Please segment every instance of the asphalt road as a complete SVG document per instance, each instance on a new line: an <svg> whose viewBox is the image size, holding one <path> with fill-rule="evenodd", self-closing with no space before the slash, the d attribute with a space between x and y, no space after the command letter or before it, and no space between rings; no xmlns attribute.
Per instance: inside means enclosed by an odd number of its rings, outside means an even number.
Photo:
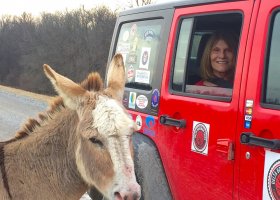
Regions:
<svg viewBox="0 0 280 200"><path fill-rule="evenodd" d="M1 87L0 90L0 141L4 141L9 139L13 137L15 133L26 120L31 117L33 118L37 118L39 112L46 110L48 106L48 99L44 100L41 96L41 98L36 98L36 94L30 95L29 93L27 96L23 95L24 91L12 90L14 91L3 90ZM86 194L79 200L91 200L91 198Z"/></svg>
<svg viewBox="0 0 280 200"><path fill-rule="evenodd" d="M0 137L0 141L3 141L13 137L15 133L26 120L30 117L36 117L37 119L37 114L42 111L46 110L48 104L47 101L40 101L36 99L11 92L2 90L0 90L0 128L1 132Z"/></svg>

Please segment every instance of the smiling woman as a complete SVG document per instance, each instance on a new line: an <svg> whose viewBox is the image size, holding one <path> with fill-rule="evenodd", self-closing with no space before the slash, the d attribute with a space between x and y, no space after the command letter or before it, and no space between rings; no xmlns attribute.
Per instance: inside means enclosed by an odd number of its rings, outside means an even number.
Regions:
<svg viewBox="0 0 280 200"><path fill-rule="evenodd" d="M235 68L236 53L237 47L237 41L236 37L233 33L224 31L217 31L212 35L207 43L201 59L201 74L202 80L196 83L196 85L210 86L214 87L217 86L227 88L232 88Z"/></svg>

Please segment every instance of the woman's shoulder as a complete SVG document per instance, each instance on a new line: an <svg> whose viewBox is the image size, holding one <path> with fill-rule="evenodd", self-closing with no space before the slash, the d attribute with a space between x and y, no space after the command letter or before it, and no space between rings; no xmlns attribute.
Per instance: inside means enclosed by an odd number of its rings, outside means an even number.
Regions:
<svg viewBox="0 0 280 200"><path fill-rule="evenodd" d="M201 86L206 86L213 87L217 87L217 85L213 83L208 81L201 80L199 81L194 85Z"/></svg>
<svg viewBox="0 0 280 200"><path fill-rule="evenodd" d="M202 86L204 86L204 82L205 81L201 80L197 82L196 81L195 85Z"/></svg>

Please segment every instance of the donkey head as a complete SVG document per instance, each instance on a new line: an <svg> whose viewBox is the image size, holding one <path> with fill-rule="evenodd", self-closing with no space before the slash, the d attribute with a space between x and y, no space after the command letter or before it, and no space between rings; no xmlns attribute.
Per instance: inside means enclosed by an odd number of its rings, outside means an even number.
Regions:
<svg viewBox="0 0 280 200"><path fill-rule="evenodd" d="M76 141L72 141L75 145L75 161L79 172L83 180L90 186L94 186L105 196L110 199L120 200L125 199L136 200L140 198L140 187L136 181L134 166L132 158L133 153L131 139L132 134L136 127L134 122L129 116L121 104L121 101L124 89L125 75L123 60L121 55L117 53L114 57L109 67L107 77L107 83L108 87L99 91L87 91L80 86L69 79L57 73L47 65L43 65L45 73L52 83L60 96L62 97L65 105L71 109L76 110L79 117L78 125L76 129L75 138Z"/></svg>

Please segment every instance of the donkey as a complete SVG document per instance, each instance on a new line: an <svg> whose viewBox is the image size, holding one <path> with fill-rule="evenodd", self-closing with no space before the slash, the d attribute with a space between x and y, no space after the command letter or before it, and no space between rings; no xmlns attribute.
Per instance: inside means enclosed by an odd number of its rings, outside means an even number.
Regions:
<svg viewBox="0 0 280 200"><path fill-rule="evenodd" d="M43 66L45 73L58 93L61 99L56 100L49 111L39 115L39 120L32 119L19 131L13 139L0 143L0 165L2 178L0 182L0 199L15 200L75 200L79 199L92 186L98 189L107 199L122 200L140 200L141 192L140 187L136 180L133 161L133 155L131 138L133 131L137 129L135 124L121 104L124 89L125 75L123 60L121 54L116 54L110 64L107 75L107 88L103 88L103 82L98 74L94 74L92 80L85 81L81 84L77 84L56 72L48 64ZM86 89L95 89L90 92Z"/></svg>

